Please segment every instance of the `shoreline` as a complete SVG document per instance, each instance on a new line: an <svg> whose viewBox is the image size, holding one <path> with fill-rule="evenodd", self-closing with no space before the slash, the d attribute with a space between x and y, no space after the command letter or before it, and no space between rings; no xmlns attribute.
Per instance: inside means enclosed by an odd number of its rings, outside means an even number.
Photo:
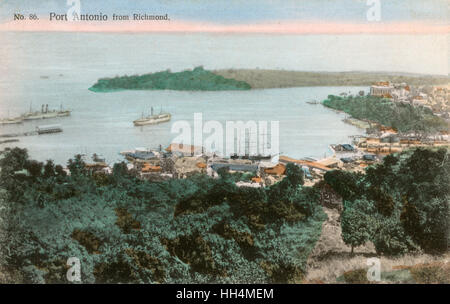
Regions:
<svg viewBox="0 0 450 304"><path fill-rule="evenodd" d="M353 117L349 114L344 111L331 108L326 106L321 102L320 104L324 107L335 112L336 113L341 113L349 116L340 120L347 124L354 126L365 131L370 128L371 128L371 126L369 122L363 120L357 119ZM366 134L367 136L367 132L365 132Z"/></svg>
<svg viewBox="0 0 450 304"><path fill-rule="evenodd" d="M356 127L363 130L366 130L370 128L370 124L368 122L354 118L350 116L350 117L342 119L343 122Z"/></svg>

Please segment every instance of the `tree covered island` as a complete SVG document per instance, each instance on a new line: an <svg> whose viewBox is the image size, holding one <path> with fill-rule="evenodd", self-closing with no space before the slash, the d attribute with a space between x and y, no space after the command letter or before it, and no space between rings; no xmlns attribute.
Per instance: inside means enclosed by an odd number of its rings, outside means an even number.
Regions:
<svg viewBox="0 0 450 304"><path fill-rule="evenodd" d="M202 67L197 67L192 70L188 70L173 73L169 70L141 75L124 76L111 78L103 78L98 80L89 90L96 92L109 92L125 90L176 90L199 91L211 91L234 90L248 90L252 87L246 82L223 77L207 70Z"/></svg>

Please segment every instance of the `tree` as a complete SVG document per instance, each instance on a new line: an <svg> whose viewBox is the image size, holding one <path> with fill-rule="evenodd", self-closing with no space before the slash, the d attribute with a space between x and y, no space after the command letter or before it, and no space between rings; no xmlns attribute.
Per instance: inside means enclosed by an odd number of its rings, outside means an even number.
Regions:
<svg viewBox="0 0 450 304"><path fill-rule="evenodd" d="M434 198L428 201L423 201L409 202L405 196L403 199L403 209L400 218L400 220L406 233L423 249L427 252L434 253L441 253L447 251L448 241L448 232L450 227L449 220L449 197L439 198Z"/></svg>
<svg viewBox="0 0 450 304"><path fill-rule="evenodd" d="M47 160L46 164L44 166L44 172L43 177L46 178L52 177L56 176L55 166L53 161L51 160Z"/></svg>
<svg viewBox="0 0 450 304"><path fill-rule="evenodd" d="M28 161L25 167L29 173L32 179L35 179L41 176L42 175L43 167L43 163L33 160L32 161Z"/></svg>
<svg viewBox="0 0 450 304"><path fill-rule="evenodd" d="M373 229L373 222L370 217L367 213L367 207L371 205L369 201L362 199L364 200L357 200L351 203L351 205L345 206L344 210L341 216L342 239L346 245L351 246L351 255L354 251L354 247L360 246L364 244L369 241L372 235Z"/></svg>
<svg viewBox="0 0 450 304"><path fill-rule="evenodd" d="M372 240L376 250L377 254L397 255L402 254L419 249L418 248L417 245L413 242L409 236L404 230L398 218L392 217L387 218L383 216L376 216L376 228L373 234Z"/></svg>
<svg viewBox="0 0 450 304"><path fill-rule="evenodd" d="M296 186L305 184L304 183L304 175L301 169L296 165L292 163L288 163L286 167L286 177L290 184L295 187Z"/></svg>
<svg viewBox="0 0 450 304"><path fill-rule="evenodd" d="M295 194L298 188L304 183L303 174L302 170L295 164L289 163L286 167L286 177L281 181L271 186L268 191L268 197L270 203L279 202L286 202L291 200Z"/></svg>
<svg viewBox="0 0 450 304"><path fill-rule="evenodd" d="M359 185L359 181L363 178L359 173L354 173L338 170L334 170L326 173L324 177L325 182L329 185L342 197L344 201L347 200L351 201L361 196L362 193L364 192Z"/></svg>
<svg viewBox="0 0 450 304"><path fill-rule="evenodd" d="M11 172L23 170L28 160L28 153L26 149L21 149L16 147L10 150L5 153L4 158L0 159L0 166L2 169L2 171L7 171Z"/></svg>
<svg viewBox="0 0 450 304"><path fill-rule="evenodd" d="M128 172L128 168L125 162L120 162L122 163L118 163L114 164L113 169L113 175L115 179L120 179L129 176Z"/></svg>
<svg viewBox="0 0 450 304"><path fill-rule="evenodd" d="M393 213L396 205L394 200L390 194L387 192L394 192L396 188L391 188L387 191L383 191L380 187L376 186L372 186L367 190L367 194L366 197L371 200L374 201L378 212L383 215L388 217L389 216Z"/></svg>
<svg viewBox="0 0 450 304"><path fill-rule="evenodd" d="M85 163L83 160L81 155L80 154L76 154L78 155L75 155L74 159L69 159L68 164L68 166L67 166L72 176L75 176L84 174L86 170L85 167Z"/></svg>
<svg viewBox="0 0 450 304"><path fill-rule="evenodd" d="M59 176L63 177L67 176L66 170L65 172L63 168L61 165L56 165L55 168L55 173Z"/></svg>

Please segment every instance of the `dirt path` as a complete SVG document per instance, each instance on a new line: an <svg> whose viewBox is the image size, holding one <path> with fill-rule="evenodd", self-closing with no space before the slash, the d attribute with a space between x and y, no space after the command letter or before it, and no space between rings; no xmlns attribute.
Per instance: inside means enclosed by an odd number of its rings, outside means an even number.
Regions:
<svg viewBox="0 0 450 304"><path fill-rule="evenodd" d="M366 245L355 248L353 257L350 253L351 248L342 241L341 234L341 229L339 219L339 212L335 209L323 208L329 218L323 223L321 236L307 261L307 274L305 280L308 282L315 282L336 283L336 278L340 276L345 272L363 268L367 268L367 259L370 257L380 257L381 271L391 271L397 266L408 266L438 262L444 262L449 260L450 254L446 254L441 256L434 256L426 254L409 254L398 257L393 257L377 256L373 244L369 242Z"/></svg>
<svg viewBox="0 0 450 304"><path fill-rule="evenodd" d="M354 253L354 257L350 255L351 248L342 241L341 232L341 228L339 218L340 216L337 210L324 207L324 211L329 218L322 224L322 234L307 261L307 273L306 280L318 280L329 283L335 282L335 279L344 272L349 270L367 267L366 264L367 257L376 256L374 246L370 242L366 245L355 248Z"/></svg>

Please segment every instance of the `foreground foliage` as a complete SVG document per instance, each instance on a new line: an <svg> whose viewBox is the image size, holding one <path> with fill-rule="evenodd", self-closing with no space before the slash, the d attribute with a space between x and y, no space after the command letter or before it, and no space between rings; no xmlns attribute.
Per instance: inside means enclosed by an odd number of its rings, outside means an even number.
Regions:
<svg viewBox="0 0 450 304"><path fill-rule="evenodd" d="M361 245L368 241L372 241L378 253L395 255L419 250L434 254L445 253L448 249L450 225L450 163L448 150L443 148L435 150L420 148L393 155L385 156L383 163L367 168L366 174L337 171L326 172L325 181L341 195L344 201L344 210L342 214L342 234L344 242L353 247Z"/></svg>
<svg viewBox="0 0 450 304"><path fill-rule="evenodd" d="M287 166L288 176L281 182L267 189L236 188L233 176L224 170L217 180L200 174L187 179L158 182L141 181L128 172L124 163L115 164L112 175L90 174L79 155L68 162L70 175L50 161L44 164L29 159L25 150L15 148L4 155L0 162L0 211L1 253L3 257L0 267L19 273L19 282L65 283L68 257L77 257L81 260L82 283L193 283L226 282L230 283L299 282L303 279L306 260L321 232L321 225L326 215L318 204L318 193L316 189L302 186L302 174L297 166Z"/></svg>

